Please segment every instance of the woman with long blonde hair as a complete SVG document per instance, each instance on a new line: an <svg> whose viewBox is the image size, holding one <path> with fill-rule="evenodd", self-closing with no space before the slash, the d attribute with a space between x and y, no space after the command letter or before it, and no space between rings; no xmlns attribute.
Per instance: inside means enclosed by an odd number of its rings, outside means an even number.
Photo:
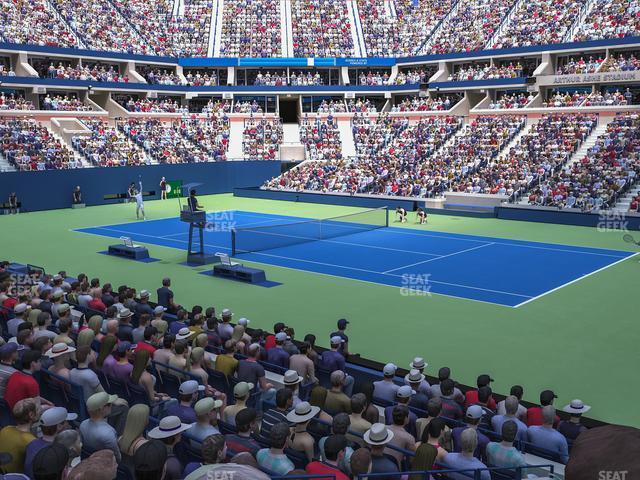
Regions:
<svg viewBox="0 0 640 480"><path fill-rule="evenodd" d="M140 446L148 441L144 436L145 429L148 426L150 410L148 406L144 404L136 404L129 409L127 416L123 434L118 440L118 444L123 456L127 456L132 457Z"/></svg>

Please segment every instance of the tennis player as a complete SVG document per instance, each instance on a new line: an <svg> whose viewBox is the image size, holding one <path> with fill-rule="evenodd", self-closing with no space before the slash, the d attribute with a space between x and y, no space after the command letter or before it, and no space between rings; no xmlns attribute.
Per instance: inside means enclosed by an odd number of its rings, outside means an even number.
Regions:
<svg viewBox="0 0 640 480"><path fill-rule="evenodd" d="M417 223L421 224L426 224L427 222L427 213L422 208L418 208L416 214L417 219Z"/></svg>
<svg viewBox="0 0 640 480"><path fill-rule="evenodd" d="M161 179L159 186L160 188L161 196L161 200L166 200L167 198L167 183L165 178L164 175Z"/></svg>
<svg viewBox="0 0 640 480"><path fill-rule="evenodd" d="M400 223L405 223L407 220L407 212L404 208L400 207L397 207L396 212L396 217L399 218Z"/></svg>
<svg viewBox="0 0 640 480"><path fill-rule="evenodd" d="M140 219L140 215L142 215L142 219L146 221L146 216L145 214L143 196L142 182L140 179L139 184L139 190L134 190L134 194L133 198L135 199L136 205L136 215L137 219Z"/></svg>

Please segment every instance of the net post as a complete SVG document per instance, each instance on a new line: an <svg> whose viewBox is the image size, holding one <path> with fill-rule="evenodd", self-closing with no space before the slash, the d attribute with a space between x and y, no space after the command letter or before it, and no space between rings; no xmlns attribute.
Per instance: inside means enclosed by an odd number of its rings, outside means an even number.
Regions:
<svg viewBox="0 0 640 480"><path fill-rule="evenodd" d="M231 230L231 241L232 257L235 257L236 253L236 230L237 229L233 228Z"/></svg>
<svg viewBox="0 0 640 480"><path fill-rule="evenodd" d="M389 211L388 206L384 206L385 216L385 227L389 227Z"/></svg>

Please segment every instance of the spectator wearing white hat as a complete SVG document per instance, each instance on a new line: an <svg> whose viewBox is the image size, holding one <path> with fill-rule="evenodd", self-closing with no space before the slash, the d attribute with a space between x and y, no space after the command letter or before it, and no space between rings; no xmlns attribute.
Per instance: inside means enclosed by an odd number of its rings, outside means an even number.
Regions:
<svg viewBox="0 0 640 480"><path fill-rule="evenodd" d="M14 308L14 318L10 319L7 323L7 328L9 336L13 337L17 336L18 326L22 323L27 321L26 317L31 307L24 303L18 303Z"/></svg>
<svg viewBox="0 0 640 480"><path fill-rule="evenodd" d="M320 363L323 369L331 372L339 370L345 372L346 372L346 365L345 358L339 350L344 340L338 335L330 337L330 350L323 352ZM344 382L343 392L350 397L352 394L355 381L351 375L347 374L347 377Z"/></svg>
<svg viewBox="0 0 640 480"><path fill-rule="evenodd" d="M242 341L246 345L250 345L252 340L251 336L245 331L250 323L249 319L243 317L239 319L237 324L234 328L232 336L233 339L237 339L237 341Z"/></svg>
<svg viewBox="0 0 640 480"><path fill-rule="evenodd" d="M394 381L395 374L397 370L397 366L392 363L387 363L383 369L383 379L375 382L373 382L374 388L373 394L374 398L389 402L394 402L396 398L399 387Z"/></svg>
<svg viewBox="0 0 640 480"><path fill-rule="evenodd" d="M575 441L581 433L588 429L580 423L582 414L587 412L592 408L588 405L585 405L580 399L574 399L561 410L571 415L568 421L562 420L558 426L558 431L564 435L567 440Z"/></svg>
<svg viewBox="0 0 640 480"><path fill-rule="evenodd" d="M453 450L456 452L460 452L462 448L461 443L461 436L464 430L470 428L477 431L477 446L474 452L475 457L481 460L485 458L486 447L489 442L489 438L478 430L478 426L483 416L483 409L478 405L473 405L466 409L464 420L466 425L461 427L457 427L452 430Z"/></svg>
<svg viewBox="0 0 640 480"><path fill-rule="evenodd" d="M409 364L411 371L416 370L422 375L421 378L420 384L418 388L414 385L411 387L418 393L420 393L427 397L427 399L431 397L430 389L430 385L426 378L423 371L427 368L428 364L422 357L415 357L413 361ZM410 385L410 376L414 379L413 384L418 375L414 373L412 376L410 375L405 376L405 383Z"/></svg>
<svg viewBox="0 0 640 480"><path fill-rule="evenodd" d="M307 427L311 419L320 413L320 408L316 406L312 406L310 403L305 401L298 404L295 409L287 414L287 420L295 425L290 446L292 450L296 450L305 454L309 462L313 461L315 454L315 441L311 434L307 432Z"/></svg>
<svg viewBox="0 0 640 480"><path fill-rule="evenodd" d="M516 437L516 440L521 441L526 441L527 435L527 425L517 418L517 414L519 405L518 398L510 394L505 400L505 415L496 415L491 418L491 424L493 429L496 433L500 433L502 430L502 424L507 421L513 421L516 425L518 429Z"/></svg>
<svg viewBox="0 0 640 480"><path fill-rule="evenodd" d="M283 330L275 335L275 346L268 350L267 357L267 362L280 367L286 369L288 368L289 364L290 355L285 351L283 347L287 339L287 335Z"/></svg>
<svg viewBox="0 0 640 480"><path fill-rule="evenodd" d="M239 412L247 407L247 402L254 387L253 384L245 382L239 382L234 387L233 392L235 400L235 403L226 407L222 413L222 417L223 421L232 425L235 425L235 418L238 413Z"/></svg>
<svg viewBox="0 0 640 480"><path fill-rule="evenodd" d="M405 377L405 384L409 386L414 392L409 401L409 406L426 412L429 398L424 392L429 392L428 388L421 390L420 389L425 381L425 376L418 369L411 369L409 373Z"/></svg>
<svg viewBox="0 0 640 480"><path fill-rule="evenodd" d="M371 457L372 461L371 472L377 474L387 473L392 475L396 474L400 471L395 457L385 453L385 448L394 439L394 433L383 424L379 423L375 423L364 433L363 438L364 442L368 445L371 452Z"/></svg>
<svg viewBox="0 0 640 480"><path fill-rule="evenodd" d="M118 462L120 461L121 455L117 440L118 436L115 429L105 420L110 415L112 404L119 398L115 395L110 395L105 392L100 392L93 395L87 400L86 404L89 417L81 423L80 430L85 448L90 451L96 451L104 449L112 450Z"/></svg>
<svg viewBox="0 0 640 480"><path fill-rule="evenodd" d="M147 290L142 290L139 296L139 300L137 303L135 313L139 316L144 314L153 315L154 312L152 307L149 304L150 292Z"/></svg>
<svg viewBox="0 0 640 480"><path fill-rule="evenodd" d="M69 364L72 355L76 350L75 348L64 343L55 343L45 354L45 356L54 361L53 365L48 369L52 372L68 380L70 375Z"/></svg>
<svg viewBox="0 0 640 480"><path fill-rule="evenodd" d="M25 454L24 467L24 473L33 479L33 472L32 468L33 460L38 452L48 445L51 445L55 439L57 434L68 427L68 423L79 417L74 413L69 413L66 408L60 407L53 407L44 411L40 417L40 429L43 437L37 438L27 445L27 449Z"/></svg>
<svg viewBox="0 0 640 480"><path fill-rule="evenodd" d="M165 416L160 422L158 426L147 433L149 438L162 441L166 445L168 456L164 468L164 473L163 480L176 480L182 478L183 466L179 459L173 452L174 447L182 438L182 433L192 427L191 424L182 422L177 416Z"/></svg>
<svg viewBox="0 0 640 480"><path fill-rule="evenodd" d="M351 414L351 400L343 391L348 376L345 372L338 370L331 373L330 379L331 383L331 387L327 394L324 405L324 409L328 414L332 416L340 413Z"/></svg>
<svg viewBox="0 0 640 480"><path fill-rule="evenodd" d="M478 442L476 429L467 428L460 434L460 453L447 453L443 458L442 462L447 468L460 470L467 469L485 469L486 465L477 458L474 455ZM450 473L446 475L453 480L465 480L469 477L464 473L460 474L456 473ZM481 470L479 480L491 480L491 476L488 470Z"/></svg>
<svg viewBox="0 0 640 480"><path fill-rule="evenodd" d="M168 407L166 411L167 415L176 416L184 423L192 424L197 422L196 412L193 407L193 403L198 397L199 393L204 391L205 387L194 380L189 380L182 383L179 388L178 397L178 403L175 403Z"/></svg>
<svg viewBox="0 0 640 480"><path fill-rule="evenodd" d="M163 318L165 313L167 309L161 305L158 305L154 308L153 317L151 321L151 325L155 327L164 334L168 329L168 322Z"/></svg>
<svg viewBox="0 0 640 480"><path fill-rule="evenodd" d="M542 420L543 424L540 426L532 426L528 428L528 441L540 448L547 450L551 453L556 455L561 462L566 464L569 458L567 441L565 437L553 427L555 419L555 408L551 405L547 405L542 408Z"/></svg>
<svg viewBox="0 0 640 480"><path fill-rule="evenodd" d="M287 370L283 376L283 383L284 389L289 390L292 395L292 406L296 407L301 401L299 397L299 389L302 379L295 370Z"/></svg>
<svg viewBox="0 0 640 480"><path fill-rule="evenodd" d="M120 341L127 341L131 343L133 342L133 328L130 322L133 315L129 308L122 308L118 313L118 317L119 325L118 327L117 336Z"/></svg>
<svg viewBox="0 0 640 480"><path fill-rule="evenodd" d="M223 309L222 314L222 323L218 324L218 334L222 341L226 341L232 338L234 327L230 323L233 317L233 312L229 309Z"/></svg>
<svg viewBox="0 0 640 480"><path fill-rule="evenodd" d="M408 409L408 406L411 399L415 392L409 385L404 385L399 387L396 393L396 405L392 405L385 407L384 414L385 418L385 422L388 426L393 424L393 413L396 406L401 405L407 407L408 417L408 422L405 429L415 440L417 437L416 425L417 417L415 413Z"/></svg>
<svg viewBox="0 0 640 480"><path fill-rule="evenodd" d="M197 401L194 407L197 420L189 432L189 436L194 442L202 443L208 436L218 434L220 433L217 427L217 423L220 413L220 409L223 405L223 401L214 399L210 397L206 397Z"/></svg>

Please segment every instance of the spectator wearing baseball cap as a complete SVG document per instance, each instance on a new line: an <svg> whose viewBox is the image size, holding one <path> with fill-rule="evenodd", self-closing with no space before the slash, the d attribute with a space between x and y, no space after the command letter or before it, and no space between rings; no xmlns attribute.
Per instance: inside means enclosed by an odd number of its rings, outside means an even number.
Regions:
<svg viewBox="0 0 640 480"><path fill-rule="evenodd" d="M162 478L164 468L167 458L167 449L162 441L155 440L150 440L140 447L136 452L133 459L135 476L136 480L156 480Z"/></svg>
<svg viewBox="0 0 640 480"><path fill-rule="evenodd" d="M525 460L524 455L513 446L514 441L518 432L518 428L516 424L513 420L506 420L501 427L502 442L490 442L486 448L486 453L487 463L492 466L510 468L526 466L527 464Z"/></svg>
<svg viewBox="0 0 640 480"><path fill-rule="evenodd" d="M518 402L521 402L523 397L523 387L519 385L513 385L510 390L510 395L515 396L518 400ZM516 417L522 422L526 424L527 420L527 408L519 403L517 412ZM499 415L503 415L506 413L505 404L505 399L497 403L497 412Z"/></svg>
<svg viewBox="0 0 640 480"><path fill-rule="evenodd" d="M52 407L42 413L39 423L42 434L42 438L36 438L27 445L24 463L24 471L29 477L33 477L33 461L37 453L43 448L53 443L57 435L69 426L67 422L77 419L77 415L73 413L69 413L64 407Z"/></svg>
<svg viewBox="0 0 640 480"><path fill-rule="evenodd" d="M277 475L286 475L296 467L284 453L285 448L289 446L291 434L289 424L285 422L278 422L271 426L269 432L270 444L270 448L264 448L258 451L256 456L259 466Z"/></svg>
<svg viewBox="0 0 640 480"><path fill-rule="evenodd" d="M396 398L399 387L394 381L395 374L397 370L397 366L392 363L387 363L383 369L383 379L375 382L373 382L374 388L373 394L374 398L389 402L394 402Z"/></svg>
<svg viewBox="0 0 640 480"><path fill-rule="evenodd" d="M179 388L178 398L179 402L170 406L166 411L166 415L178 417L184 424L191 424L196 423L197 419L196 413L193 407L193 402L198 398L199 392L203 392L206 388L202 385L199 385L197 381L193 380L189 380L182 383Z"/></svg>
<svg viewBox="0 0 640 480"><path fill-rule="evenodd" d="M554 429L554 421L556 417L555 408L551 405L547 405L542 408L542 418L543 424L540 426L536 425L528 428L528 441L536 446L544 449L557 456L558 461L566 464L569 458L568 445L566 438L561 433Z"/></svg>
<svg viewBox="0 0 640 480"><path fill-rule="evenodd" d="M339 413L351 414L351 400L343 391L344 385L346 381L347 377L346 373L340 370L335 370L330 376L331 387L327 393L324 405L324 409L329 415L333 416Z"/></svg>
<svg viewBox="0 0 640 480"><path fill-rule="evenodd" d="M61 479L64 472L68 465L69 454L67 448L62 445L54 443L45 447L38 452L33 461L33 479L38 480Z"/></svg>
<svg viewBox="0 0 640 480"><path fill-rule="evenodd" d="M347 359L349 355L348 345L349 339L345 332L347 326L350 322L343 318L337 321L337 325L338 331L330 333L330 338L337 336L341 338L343 342L339 346L338 351Z"/></svg>
<svg viewBox="0 0 640 480"><path fill-rule="evenodd" d="M409 385L404 385L399 387L396 393L396 400L395 398L396 405L392 405L385 407L384 414L385 418L385 422L388 426L393 424L393 412L395 407L399 405L407 406L408 418L408 422L405 428L406 432L413 436L415 440L417 437L416 425L417 417L415 413L408 409L408 406L411 399L415 392Z"/></svg>
<svg viewBox="0 0 640 480"><path fill-rule="evenodd" d="M482 374L477 377L477 389L472 389L468 390L465 394L465 401L464 405L467 407L478 403L478 389L489 385L495 380L487 374ZM487 404L488 408L495 411L497 407L495 400L491 397Z"/></svg>
<svg viewBox="0 0 640 480"><path fill-rule="evenodd" d="M237 430L237 434L229 434L225 435L225 442L230 453L234 455L239 453L246 452L250 453L254 457L261 448L260 444L251 437L257 432L257 413L254 408L248 407L239 411L235 417L235 423Z"/></svg>
<svg viewBox="0 0 640 480"><path fill-rule="evenodd" d="M456 453L448 453L443 456L442 462L447 468L459 470L468 469L468 470L477 469L486 469L486 465L474 456L478 443L478 435L476 430L472 428L465 428L460 435L460 452ZM481 470L479 480L491 480L491 474L486 470ZM465 475L450 475L451 478L465 478Z"/></svg>
<svg viewBox="0 0 640 480"><path fill-rule="evenodd" d="M438 377L439 383L430 386L430 398L442 396L440 384L445 380L450 379L451 373L449 367L441 367L438 372ZM456 401L461 405L464 403L465 397L460 390L456 387L454 381L454 390L452 398Z"/></svg>
<svg viewBox="0 0 640 480"><path fill-rule="evenodd" d="M17 371L13 366L18 357L18 347L17 343L9 342L0 346L0 398L4 398L7 381L11 375Z"/></svg>
<svg viewBox="0 0 640 480"><path fill-rule="evenodd" d="M223 401L214 399L210 397L206 397L196 402L194 409L196 416L196 422L189 431L189 436L194 442L202 443L207 437L220 433L217 427L217 423L220 413L220 409L223 405Z"/></svg>
<svg viewBox="0 0 640 480"><path fill-rule="evenodd" d="M409 365L410 371L417 370L418 374L414 373L410 375L405 376L405 384L411 384L409 377L413 377L413 382L412 387L416 392L416 394L420 394L424 395L427 399L431 397L430 386L429 382L426 380L426 376L424 374L424 370L427 368L428 364L422 357L415 357ZM415 381L419 373L421 376L421 380L419 385L416 389Z"/></svg>
<svg viewBox="0 0 640 480"><path fill-rule="evenodd" d="M330 338L330 350L323 352L320 363L324 370L331 372L339 370L345 372L346 372L346 366L345 357L338 351L343 342L342 337L336 335ZM353 391L354 381L353 377L351 375L347 375L344 384L343 391L347 396L351 396Z"/></svg>
<svg viewBox="0 0 640 480"><path fill-rule="evenodd" d="M42 354L37 351L30 350L25 352L22 356L21 363L22 370L14 372L9 378L7 382L4 398L12 411L16 403L20 400L27 398L34 398L42 405L53 406L52 403L40 396L40 390L38 382L34 379L34 373L38 372L41 368L41 362Z"/></svg>
<svg viewBox="0 0 640 480"><path fill-rule="evenodd" d="M473 429L477 431L477 445L473 455L480 460L486 457L485 456L486 446L491 440L477 429L482 419L484 412L482 408L478 405L472 405L466 409L464 418L465 426L455 427L452 431L453 451L457 452L461 452L461 436L463 431L469 428Z"/></svg>
<svg viewBox="0 0 640 480"><path fill-rule="evenodd" d="M19 303L13 308L14 314L14 318L10 319L7 323L7 330L10 337L15 337L17 334L18 326L22 323L27 321L28 312L32 308L25 303Z"/></svg>
<svg viewBox="0 0 640 480"><path fill-rule="evenodd" d="M83 444L86 449L93 452L104 449L112 450L118 462L120 461L121 455L117 439L117 434L115 430L105 419L110 415L112 404L119 398L115 395L110 395L105 392L100 392L93 395L86 401L86 405L89 417L81 423L80 430L83 440Z"/></svg>
<svg viewBox="0 0 640 480"><path fill-rule="evenodd" d="M132 344L127 341L121 341L116 348L116 363L112 368L110 373L112 377L125 383L127 382L133 370L133 365L131 362L134 357L134 351L137 346L136 344Z"/></svg>
<svg viewBox="0 0 640 480"><path fill-rule="evenodd" d="M31 429L38 419L38 405L35 399L30 398L17 401L12 410L12 413L17 425L16 426L10 425L3 428L0 432L0 447L2 451L11 455L11 461L4 466L5 472L13 472L22 473L24 469L26 450L27 446L35 439L34 435L31 433Z"/></svg>
<svg viewBox="0 0 640 480"><path fill-rule="evenodd" d="M517 418L517 414L519 403L517 397L510 395L505 400L505 415L496 415L492 417L491 422L493 430L497 433L501 433L503 423L507 421L513 421L517 428L516 440L521 441L526 441L527 435L527 425Z"/></svg>
<svg viewBox="0 0 640 480"><path fill-rule="evenodd" d="M274 365L287 369L289 367L289 363L290 355L283 349L284 345L287 340L287 334L283 331L279 331L275 336L275 346L267 351L267 362Z"/></svg>
<svg viewBox="0 0 640 480"><path fill-rule="evenodd" d="M281 322L277 322L274 326L274 333L269 335L265 338L265 349L267 352L276 345L276 341L275 336L279 333L283 331L287 328L285 324Z"/></svg>
<svg viewBox="0 0 640 480"><path fill-rule="evenodd" d="M298 404L292 411L287 414L287 420L295 425L291 443L292 449L305 454L309 462L313 461L315 454L315 440L307 430L310 420L320 413L320 407L314 406L305 401Z"/></svg>
<svg viewBox="0 0 640 480"><path fill-rule="evenodd" d="M337 480L349 480L349 477L341 471L339 465L345 463L345 456L348 445L347 441L344 435L334 435L327 438L324 444L324 459L322 462L318 461L313 461L307 464L305 470L307 474L328 475L332 475Z"/></svg>
<svg viewBox="0 0 640 480"><path fill-rule="evenodd" d="M527 409L527 420L526 422L529 427L534 426L538 426L543 425L542 410L545 406L552 405L557 396L552 390L545 390L540 393L540 406L531 407ZM557 415L553 426L557 426L560 420L560 419Z"/></svg>
<svg viewBox="0 0 640 480"><path fill-rule="evenodd" d="M182 432L190 429L192 424L182 423L177 416L165 416L160 422L158 426L148 432L148 438L163 442L167 450L167 459L164 468L165 472L164 479L178 479L182 478L183 466L181 462L173 452L175 446L182 438Z"/></svg>
<svg viewBox="0 0 640 480"><path fill-rule="evenodd" d="M561 410L571 415L568 421L562 420L558 426L558 431L564 435L569 440L575 440L582 432L588 429L580 423L582 414L587 412L592 408L588 405L585 405L582 400L574 399Z"/></svg>
<svg viewBox="0 0 640 480"><path fill-rule="evenodd" d="M363 438L364 441L371 451L371 461L372 459L371 473L381 474L386 473L392 475L397 474L400 470L395 457L385 453L385 448L394 439L394 433L381 423L374 423L369 430L364 433Z"/></svg>
<svg viewBox="0 0 640 480"><path fill-rule="evenodd" d="M253 384L245 382L239 382L234 386L233 391L235 403L226 407L223 412L222 417L225 422L236 426L235 419L236 415L243 409L247 408L246 404L252 391L255 388Z"/></svg>
<svg viewBox="0 0 640 480"><path fill-rule="evenodd" d="M167 309L161 305L157 305L154 309L153 316L151 321L151 325L155 327L160 331L164 333L168 330L168 322L164 318L164 314L166 313Z"/></svg>
<svg viewBox="0 0 640 480"><path fill-rule="evenodd" d="M222 341L226 341L231 339L233 334L234 327L230 323L233 317L233 312L229 309L223 309L221 317L222 323L218 324L217 331Z"/></svg>

